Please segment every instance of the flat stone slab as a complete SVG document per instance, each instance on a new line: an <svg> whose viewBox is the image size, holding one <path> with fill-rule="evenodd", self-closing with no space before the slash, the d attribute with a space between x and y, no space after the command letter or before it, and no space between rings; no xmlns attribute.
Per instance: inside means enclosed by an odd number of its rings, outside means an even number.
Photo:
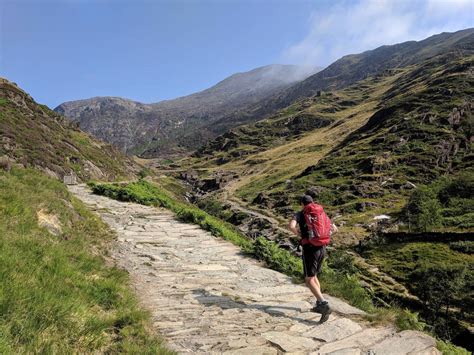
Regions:
<svg viewBox="0 0 474 355"><path fill-rule="evenodd" d="M427 335L417 332L406 332L397 333L391 328L369 328L360 319L364 312L328 294L327 298L334 311L326 323L319 324L320 315L309 311L315 300L306 286L293 284L288 276L266 268L260 262L244 256L239 248L200 229L196 226L178 221L170 211L138 204L118 201L101 196L93 195L85 185L69 185L69 190L99 215L117 233L117 239L111 251L111 257L119 267L126 269L131 276L132 284L143 306L150 310L155 330L161 333L169 348L179 353L218 354L280 354L286 352L297 354L337 354L341 355L378 354L440 354L435 348L435 341Z"/></svg>
<svg viewBox="0 0 474 355"><path fill-rule="evenodd" d="M311 339L304 337L291 335L285 332L270 332L262 334L263 337L273 344L277 345L282 351L289 352L294 352L301 351L308 352L314 350L318 348L319 342L314 341Z"/></svg>
<svg viewBox="0 0 474 355"><path fill-rule="evenodd" d="M338 313L345 315L358 315L362 316L367 314L366 312L354 307L339 299L326 294L325 293L325 297L331 305L331 308Z"/></svg>
<svg viewBox="0 0 474 355"><path fill-rule="evenodd" d="M347 349L343 349L335 351L330 353L332 355L361 355L363 354L360 349L354 348L345 348Z"/></svg>
<svg viewBox="0 0 474 355"><path fill-rule="evenodd" d="M360 349L364 351L370 350L372 346L382 341L387 338L392 336L395 332L394 330L387 328L369 328L345 338L331 343L326 344L320 347L318 351L323 354L336 352L351 348Z"/></svg>
<svg viewBox="0 0 474 355"><path fill-rule="evenodd" d="M347 318L338 318L333 321L329 321L311 328L312 329L302 335L327 342L333 342L340 339L348 337L362 330L361 325Z"/></svg>
<svg viewBox="0 0 474 355"><path fill-rule="evenodd" d="M377 354L385 354L389 355L404 354L438 354L439 352L436 348L436 341L431 337L421 332L407 330L386 339L370 348Z"/></svg>

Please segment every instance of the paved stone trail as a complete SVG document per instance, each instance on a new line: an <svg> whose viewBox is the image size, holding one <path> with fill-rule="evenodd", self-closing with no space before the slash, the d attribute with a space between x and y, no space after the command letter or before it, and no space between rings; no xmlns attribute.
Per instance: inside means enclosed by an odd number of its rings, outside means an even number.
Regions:
<svg viewBox="0 0 474 355"><path fill-rule="evenodd" d="M361 319L363 312L335 298L327 297L335 311L324 325L318 323L320 315L310 312L312 296L304 286L292 284L287 276L266 268L260 263L241 254L238 247L214 237L196 226L180 222L167 210L130 203L126 203L91 194L85 184L68 187L74 194L99 214L119 236L111 256L131 274L133 285L144 306L151 310L155 328L165 339L169 347L180 353L273 354L282 352L324 354L439 354L435 347L435 340L423 333L412 331L397 332L389 327L373 328Z"/></svg>

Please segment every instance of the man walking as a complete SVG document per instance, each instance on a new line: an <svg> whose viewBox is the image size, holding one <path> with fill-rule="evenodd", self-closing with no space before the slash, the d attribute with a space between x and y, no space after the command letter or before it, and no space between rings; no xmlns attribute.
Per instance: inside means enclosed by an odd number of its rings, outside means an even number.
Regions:
<svg viewBox="0 0 474 355"><path fill-rule="evenodd" d="M328 320L329 316L332 312L331 308L321 292L321 287L317 275L321 270L326 251L326 246L329 242L330 232L336 229L324 212L321 206L314 203L312 197L308 195L304 195L301 199L302 211L297 212L290 221L289 228L292 232L301 237L301 244L303 248L303 252L302 257L305 281L306 285L317 299L316 304L311 311L322 314L320 321L322 323Z"/></svg>

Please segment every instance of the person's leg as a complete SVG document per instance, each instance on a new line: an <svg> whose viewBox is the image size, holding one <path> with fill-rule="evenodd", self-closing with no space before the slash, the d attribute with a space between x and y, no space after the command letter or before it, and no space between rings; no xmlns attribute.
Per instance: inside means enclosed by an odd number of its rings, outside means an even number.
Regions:
<svg viewBox="0 0 474 355"><path fill-rule="evenodd" d="M303 261L305 281L306 284L318 301L323 303L324 299L320 289L320 284L318 279L316 275L318 271L319 267L318 262L320 257L319 252L319 248L314 247L309 245L303 246Z"/></svg>
<svg viewBox="0 0 474 355"><path fill-rule="evenodd" d="M310 277L305 277L305 282L308 287L316 298L317 298L318 302L323 302L324 298L320 290L320 286L319 281L318 281L316 276L308 276Z"/></svg>

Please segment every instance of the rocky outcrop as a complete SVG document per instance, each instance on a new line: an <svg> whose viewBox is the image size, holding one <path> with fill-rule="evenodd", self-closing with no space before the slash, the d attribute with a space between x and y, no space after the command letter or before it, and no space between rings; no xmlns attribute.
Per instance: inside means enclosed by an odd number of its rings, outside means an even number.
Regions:
<svg viewBox="0 0 474 355"><path fill-rule="evenodd" d="M146 157L163 156L196 148L210 139L244 122L247 115L247 107L254 104L318 71L318 68L287 65L269 65L246 72L232 75L209 89L184 97L151 104L145 104L117 97L100 97L63 103L54 110L78 123L81 128L129 153L137 153Z"/></svg>

